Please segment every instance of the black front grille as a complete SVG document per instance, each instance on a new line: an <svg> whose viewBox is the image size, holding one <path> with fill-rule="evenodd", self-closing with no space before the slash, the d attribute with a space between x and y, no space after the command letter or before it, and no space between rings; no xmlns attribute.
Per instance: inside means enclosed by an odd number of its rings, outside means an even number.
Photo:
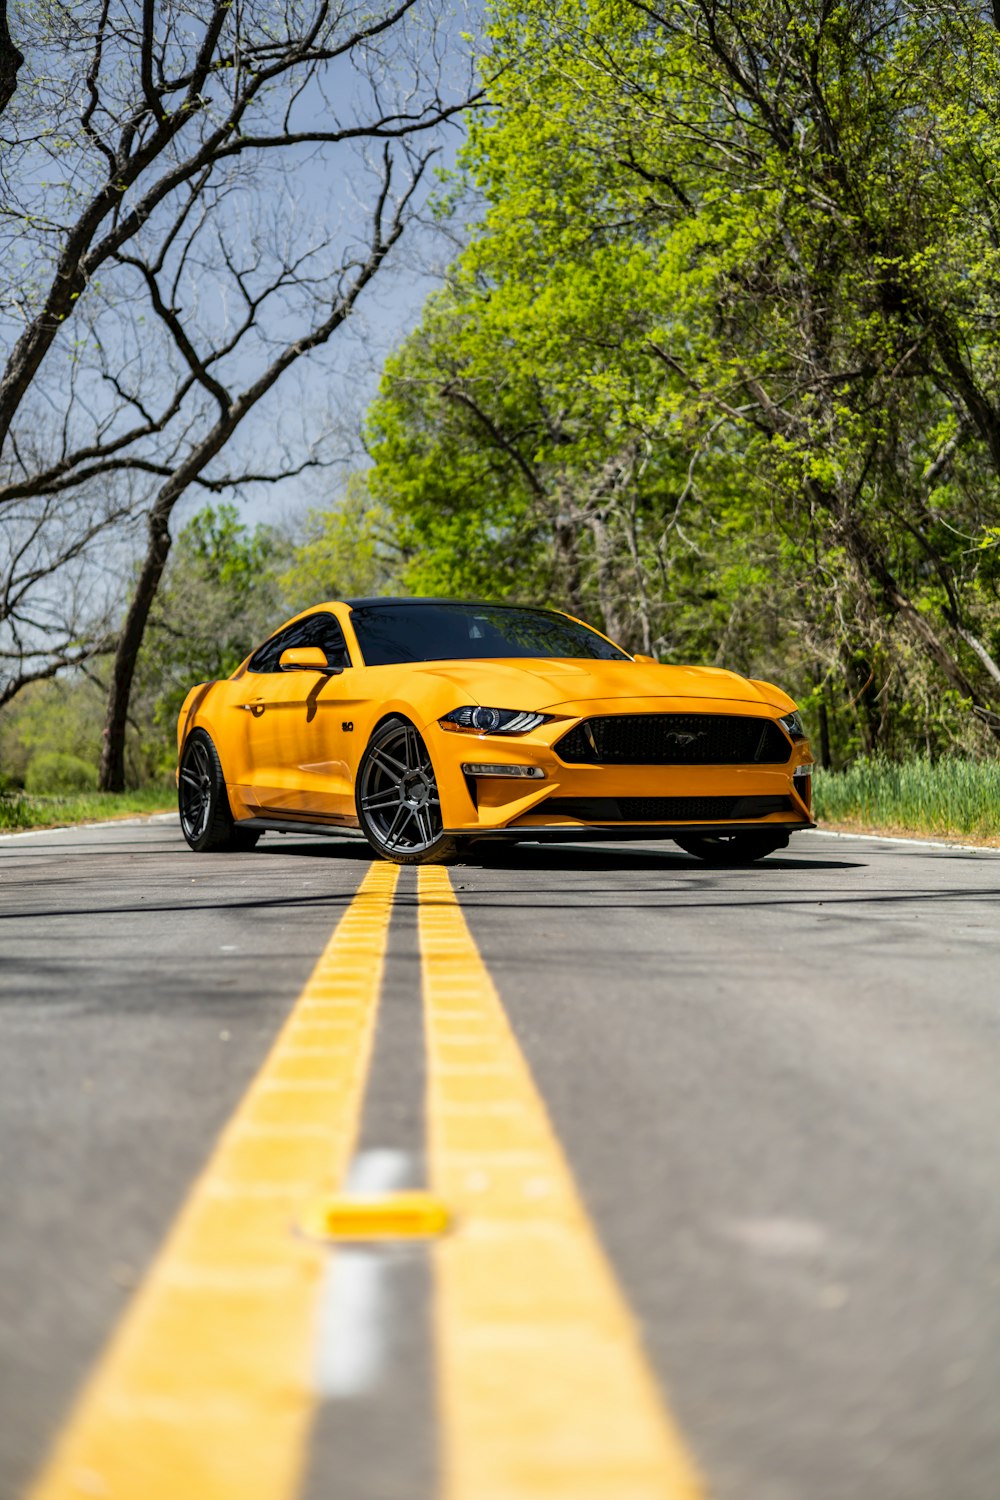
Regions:
<svg viewBox="0 0 1000 1500"><path fill-rule="evenodd" d="M747 715L683 714L651 714L598 716L582 721L559 740L554 748L565 763L617 765L697 765L784 764L790 759L792 746L775 721Z"/></svg>
<svg viewBox="0 0 1000 1500"><path fill-rule="evenodd" d="M537 808L538 813L566 816L592 823L621 822L630 823L654 821L711 823L729 820L750 820L776 813L788 813L795 810L790 797L778 795L731 797L550 798Z"/></svg>

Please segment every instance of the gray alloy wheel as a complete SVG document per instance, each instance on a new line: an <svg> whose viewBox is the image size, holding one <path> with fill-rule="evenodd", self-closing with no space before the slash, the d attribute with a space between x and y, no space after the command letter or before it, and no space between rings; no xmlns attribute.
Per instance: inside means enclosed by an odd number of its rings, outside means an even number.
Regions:
<svg viewBox="0 0 1000 1500"><path fill-rule="evenodd" d="M788 834L756 832L709 835L674 836L674 841L686 852L709 864L719 866L746 866L788 846Z"/></svg>
<svg viewBox="0 0 1000 1500"><path fill-rule="evenodd" d="M377 728L363 755L357 776L356 807L361 828L376 853L398 864L417 864L445 859L456 852L456 841L444 835L437 783L426 744L412 723L395 717Z"/></svg>
<svg viewBox="0 0 1000 1500"><path fill-rule="evenodd" d="M257 832L240 829L233 819L220 760L213 742L204 730L195 729L187 740L180 764L178 782L178 804L182 831L189 846L199 852L248 850L253 848L260 836Z"/></svg>

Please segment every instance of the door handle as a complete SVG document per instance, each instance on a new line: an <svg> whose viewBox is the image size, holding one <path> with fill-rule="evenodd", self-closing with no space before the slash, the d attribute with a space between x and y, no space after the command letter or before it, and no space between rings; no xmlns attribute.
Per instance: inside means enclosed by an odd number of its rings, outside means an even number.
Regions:
<svg viewBox="0 0 1000 1500"><path fill-rule="evenodd" d="M237 708L247 711L258 717L265 711L266 703L261 699L257 699L250 702L238 704Z"/></svg>

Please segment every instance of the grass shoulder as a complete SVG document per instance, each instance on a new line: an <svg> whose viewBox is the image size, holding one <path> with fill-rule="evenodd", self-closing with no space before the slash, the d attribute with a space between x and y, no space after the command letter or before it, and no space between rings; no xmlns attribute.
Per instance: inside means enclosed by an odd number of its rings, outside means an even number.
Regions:
<svg viewBox="0 0 1000 1500"><path fill-rule="evenodd" d="M38 795L15 791L0 795L0 832L11 832L57 827L173 811L176 807L176 792L171 784L158 784L125 793L76 792L57 795Z"/></svg>
<svg viewBox="0 0 1000 1500"><path fill-rule="evenodd" d="M922 757L900 762L861 758L842 772L820 772L814 780L814 812L821 825L829 829L857 833L927 837L944 841L975 843L990 847L1000 847L1000 760L945 759L933 762Z"/></svg>
<svg viewBox="0 0 1000 1500"><path fill-rule="evenodd" d="M908 825L885 825L877 826L857 820L837 821L818 819L818 826L822 832L844 833L875 838L896 838L929 839L936 843L952 844L958 847L971 847L989 849L1000 849L1000 835L957 834Z"/></svg>

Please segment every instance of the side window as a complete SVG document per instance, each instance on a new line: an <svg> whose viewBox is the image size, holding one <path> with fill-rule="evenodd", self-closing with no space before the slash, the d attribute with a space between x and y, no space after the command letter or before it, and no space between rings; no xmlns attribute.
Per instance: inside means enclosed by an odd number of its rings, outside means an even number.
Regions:
<svg viewBox="0 0 1000 1500"><path fill-rule="evenodd" d="M312 617L318 624L316 637L309 644L318 645L326 654L328 665L332 667L349 667L351 664L349 655L340 625L334 616L325 614Z"/></svg>
<svg viewBox="0 0 1000 1500"><path fill-rule="evenodd" d="M282 653L287 649L299 647L318 646L323 649L331 666L349 666L350 662L341 628L335 617L324 613L309 616L292 624L273 636L256 651L248 663L248 670L257 673L280 672L279 660Z"/></svg>

